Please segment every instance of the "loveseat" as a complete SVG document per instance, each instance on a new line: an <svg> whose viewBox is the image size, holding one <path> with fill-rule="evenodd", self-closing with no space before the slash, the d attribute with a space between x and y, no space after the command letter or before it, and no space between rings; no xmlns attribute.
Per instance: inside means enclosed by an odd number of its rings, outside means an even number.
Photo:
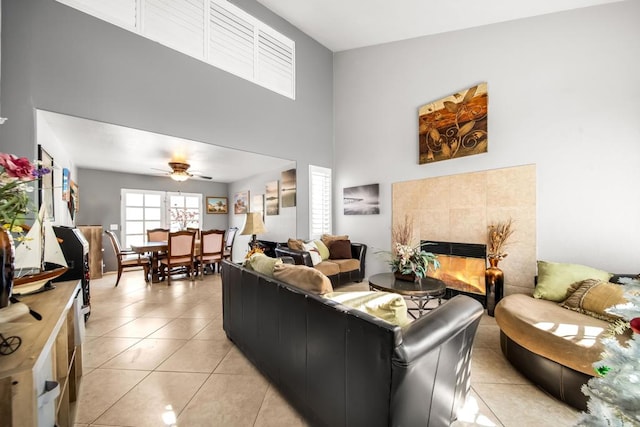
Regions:
<svg viewBox="0 0 640 427"><path fill-rule="evenodd" d="M602 306L597 310L589 310L581 305L589 303L589 297L584 293L578 295L581 289L592 289L588 286L606 286L607 280L611 285L604 298L610 298L612 294L622 295L622 287L618 293L609 289L617 288L620 277L632 277L632 275L606 275L606 280L581 277L567 292L567 300L555 301L524 294L512 294L502 299L495 308L495 318L500 330L501 350L509 362L526 377L541 388L558 399L580 410L586 410L587 397L580 390L596 373L592 364L601 359L604 347L601 341L606 334L612 319L607 319ZM567 304L572 295L577 305ZM578 289L575 295L571 293L574 288Z"/></svg>
<svg viewBox="0 0 640 427"><path fill-rule="evenodd" d="M329 258L314 265L310 251L289 248L286 244L279 244L275 249L275 253L277 257L292 257L296 265L304 265L318 269L330 279L333 287L337 287L350 282L361 282L365 276L365 260L367 247L365 244L352 242L349 241L350 247L350 257L346 257L339 259L333 258Z"/></svg>
<svg viewBox="0 0 640 427"><path fill-rule="evenodd" d="M223 300L223 327L227 336L239 349L280 391L311 425L328 426L448 426L456 417L456 412L463 404L469 390L472 343L483 311L481 304L467 296L457 296L405 327L397 326L363 312L236 264L225 261L222 268Z"/></svg>

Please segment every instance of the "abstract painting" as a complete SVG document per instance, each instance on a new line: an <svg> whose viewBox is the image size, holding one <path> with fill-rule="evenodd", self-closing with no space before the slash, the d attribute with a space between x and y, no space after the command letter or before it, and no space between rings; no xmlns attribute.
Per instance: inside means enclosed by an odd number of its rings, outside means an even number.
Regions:
<svg viewBox="0 0 640 427"><path fill-rule="evenodd" d="M429 163L483 153L488 151L487 119L488 115L488 95L486 83L481 83L466 90L425 105L419 108L419 164Z"/></svg>
<svg viewBox="0 0 640 427"><path fill-rule="evenodd" d="M283 208L288 207L296 207L296 169L291 169L286 171L282 172L281 177L281 204Z"/></svg>
<svg viewBox="0 0 640 427"><path fill-rule="evenodd" d="M277 181L270 182L266 184L265 200L266 208L266 215L279 215L279 181L275 180Z"/></svg>
<svg viewBox="0 0 640 427"><path fill-rule="evenodd" d="M371 215L380 213L379 202L379 184L369 184L360 186L344 188L343 194L344 215Z"/></svg>

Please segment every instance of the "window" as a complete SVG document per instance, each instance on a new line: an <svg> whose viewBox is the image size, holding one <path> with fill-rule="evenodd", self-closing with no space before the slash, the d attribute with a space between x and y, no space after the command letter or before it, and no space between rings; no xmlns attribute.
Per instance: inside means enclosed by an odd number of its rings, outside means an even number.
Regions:
<svg viewBox="0 0 640 427"><path fill-rule="evenodd" d="M146 241L146 230L157 228L168 228L175 231L189 227L199 228L202 221L202 194L171 193L156 191L121 189L121 215L123 227L122 231L123 243L125 247L142 244Z"/></svg>
<svg viewBox="0 0 640 427"><path fill-rule="evenodd" d="M309 166L310 198L310 217L309 221L310 227L309 234L311 239L317 239L323 234L330 234L332 231L332 196L331 169L311 165Z"/></svg>
<svg viewBox="0 0 640 427"><path fill-rule="evenodd" d="M226 0L110 0L56 0L67 5L99 18L198 59L295 100L295 43L291 40Z"/></svg>

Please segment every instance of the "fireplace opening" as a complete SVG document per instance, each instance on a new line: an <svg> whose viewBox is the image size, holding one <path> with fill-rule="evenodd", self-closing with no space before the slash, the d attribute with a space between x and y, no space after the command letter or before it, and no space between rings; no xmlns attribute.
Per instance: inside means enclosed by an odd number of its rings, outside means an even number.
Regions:
<svg viewBox="0 0 640 427"><path fill-rule="evenodd" d="M441 267L434 272L428 272L429 276L442 280L447 285L446 298L450 298L458 294L463 294L473 297L486 306L486 286L485 281L486 259L486 244L475 244L422 240L421 245L422 249L437 255Z"/></svg>

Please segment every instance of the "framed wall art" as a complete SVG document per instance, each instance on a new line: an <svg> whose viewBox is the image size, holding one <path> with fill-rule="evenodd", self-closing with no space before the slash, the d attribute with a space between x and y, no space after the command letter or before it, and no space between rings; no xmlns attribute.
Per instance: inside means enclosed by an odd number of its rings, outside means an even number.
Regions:
<svg viewBox="0 0 640 427"><path fill-rule="evenodd" d="M259 195L254 195L252 196L251 203L252 211L261 213L264 222L264 194L257 194Z"/></svg>
<svg viewBox="0 0 640 427"><path fill-rule="evenodd" d="M207 214L228 214L228 197L211 197L207 196L206 199L206 210Z"/></svg>
<svg viewBox="0 0 640 427"><path fill-rule="evenodd" d="M296 196L297 192L296 181L296 169L291 169L281 173L281 182L282 182L280 191L281 193L281 204L283 208L288 207L296 207Z"/></svg>
<svg viewBox="0 0 640 427"><path fill-rule="evenodd" d="M371 184L345 188L343 190L343 197L344 215L374 215L380 213L379 196L379 184Z"/></svg>
<svg viewBox="0 0 640 427"><path fill-rule="evenodd" d="M483 153L488 151L487 119L488 115L488 95L486 83L481 83L466 90L419 107L419 164L429 163Z"/></svg>
<svg viewBox="0 0 640 427"><path fill-rule="evenodd" d="M270 182L266 184L265 199L266 215L279 215L279 183L276 179L276 181Z"/></svg>
<svg viewBox="0 0 640 427"><path fill-rule="evenodd" d="M234 214L246 214L249 210L249 191L244 191L235 193L234 198Z"/></svg>

